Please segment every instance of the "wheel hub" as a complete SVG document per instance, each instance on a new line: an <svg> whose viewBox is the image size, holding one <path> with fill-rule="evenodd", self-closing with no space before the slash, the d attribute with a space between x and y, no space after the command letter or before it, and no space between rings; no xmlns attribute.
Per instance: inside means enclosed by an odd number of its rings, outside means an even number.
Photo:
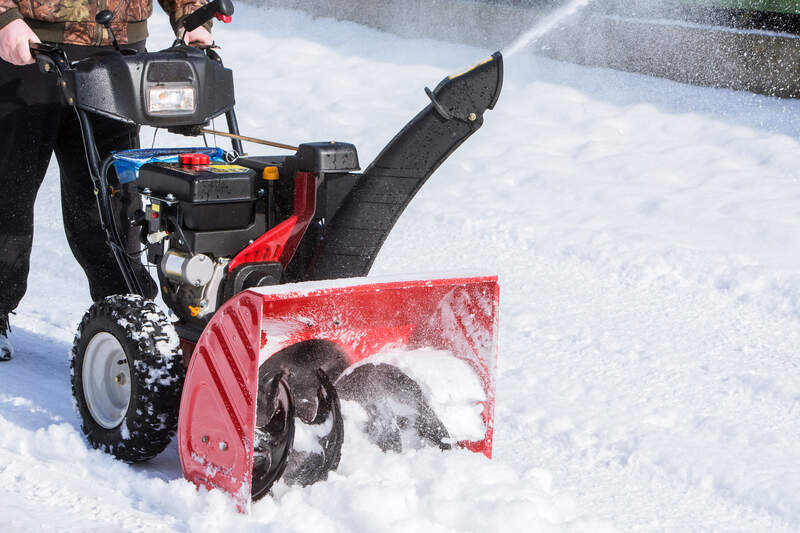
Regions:
<svg viewBox="0 0 800 533"><path fill-rule="evenodd" d="M131 391L130 380L130 368L122 346L115 336L107 332L99 332L93 336L86 348L83 363L83 390L87 405L92 416L99 425L107 429L115 428L121 423L127 413L130 402Z"/></svg>

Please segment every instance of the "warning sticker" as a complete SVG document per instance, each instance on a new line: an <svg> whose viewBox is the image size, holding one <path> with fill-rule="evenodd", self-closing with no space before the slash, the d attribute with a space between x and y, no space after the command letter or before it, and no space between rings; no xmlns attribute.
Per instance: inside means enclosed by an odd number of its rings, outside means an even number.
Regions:
<svg viewBox="0 0 800 533"><path fill-rule="evenodd" d="M239 165L229 164L225 164L221 165L211 165L207 167L208 170L215 173L223 173L242 172L246 172L248 169L245 167Z"/></svg>

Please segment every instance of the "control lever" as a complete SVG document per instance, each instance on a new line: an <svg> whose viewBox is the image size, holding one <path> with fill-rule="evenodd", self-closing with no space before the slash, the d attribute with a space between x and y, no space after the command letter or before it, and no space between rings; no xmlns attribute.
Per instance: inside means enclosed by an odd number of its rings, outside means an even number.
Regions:
<svg viewBox="0 0 800 533"><path fill-rule="evenodd" d="M105 27L111 37L112 43L115 49L119 52L120 48L115 36L111 29L111 23L114 17L114 12L106 9L101 11L96 14L95 19L96 23L101 25Z"/></svg>
<svg viewBox="0 0 800 533"><path fill-rule="evenodd" d="M214 0L199 8L188 16L184 18L182 25L186 33L190 32L209 21L210 19L215 18L225 23L231 22L234 11L234 6L232 0Z"/></svg>

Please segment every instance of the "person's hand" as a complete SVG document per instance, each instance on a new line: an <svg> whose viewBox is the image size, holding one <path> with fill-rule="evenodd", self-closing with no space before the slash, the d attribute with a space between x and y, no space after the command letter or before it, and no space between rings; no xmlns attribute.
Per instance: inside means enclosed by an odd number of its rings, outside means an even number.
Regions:
<svg viewBox="0 0 800 533"><path fill-rule="evenodd" d="M15 19L9 23L0 30L0 58L14 65L23 65L32 64L34 60L30 52L30 43L39 43L40 40L27 24L22 19Z"/></svg>
<svg viewBox="0 0 800 533"><path fill-rule="evenodd" d="M200 48L207 48L213 45L213 39L208 29L203 26L200 26L190 32L186 32L183 37L183 41L188 45Z"/></svg>

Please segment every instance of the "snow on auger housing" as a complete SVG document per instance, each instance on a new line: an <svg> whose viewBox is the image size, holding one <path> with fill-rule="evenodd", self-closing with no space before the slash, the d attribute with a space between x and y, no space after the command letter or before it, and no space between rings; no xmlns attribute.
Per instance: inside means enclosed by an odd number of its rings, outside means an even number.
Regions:
<svg viewBox="0 0 800 533"><path fill-rule="evenodd" d="M482 124L484 111L494 108L502 87L502 58L499 52L466 72L446 78L433 90L425 89L431 102L399 132L362 174L354 145L339 142L303 143L289 156L245 156L234 110L233 76L213 49L200 50L176 41L170 49L141 54L116 46L117 52L73 63L57 45L31 45L41 70L56 75L65 100L78 113L103 225L130 293L97 301L82 319L73 347L72 384L86 437L93 446L131 463L160 454L177 430L183 475L197 485L228 491L241 508L266 494L277 479L306 484L325 478L338 465L343 439L341 400L360 402L369 418L367 433L383 450L402 448L401 433L413 432L420 441L445 449L455 445L491 456L499 290L496 276L380 282L364 278L389 232L410 200L439 165ZM449 433L426 399L422 387L396 366L370 359L389 350L410 350L433 347L468 368L482 384L483 398L472 404L482 428L476 439ZM225 114L233 151L205 147L128 150L99 161L88 112L197 137L214 117ZM116 179L133 184L146 206L126 223L141 229L141 254L128 253L112 203ZM162 299L177 317L172 321L145 294L135 265L142 254L156 270ZM229 0L215 0L184 20L187 32L214 17L228 22L234 10ZM317 441L310 451L293 445L299 425ZM103 11L96 19L110 30L111 12ZM403 406L398 412L386 411L388 405Z"/></svg>

